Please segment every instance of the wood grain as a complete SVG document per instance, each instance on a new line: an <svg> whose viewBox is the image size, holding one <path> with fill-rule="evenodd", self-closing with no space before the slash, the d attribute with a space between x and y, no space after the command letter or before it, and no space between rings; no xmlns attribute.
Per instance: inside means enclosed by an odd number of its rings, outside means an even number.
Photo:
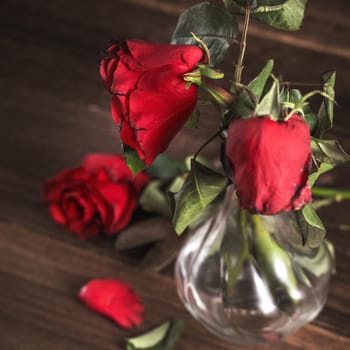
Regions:
<svg viewBox="0 0 350 350"><path fill-rule="evenodd" d="M130 282L141 295L147 310L145 324L136 333L150 328L170 318L181 317L187 320L186 332L174 349L244 349L223 342L210 334L189 316L176 296L174 283L170 274L144 270L139 267L145 252L115 252L113 238L102 237L86 242L79 241L52 222L42 201L41 191L43 181L63 169L78 164L85 154L92 152L120 152L115 127L110 116L108 95L103 89L98 73L99 60L110 39L130 37L168 43L179 13L186 7L199 1L189 0L154 0L46 1L1 0L0 8L0 206L0 350L125 349L124 338L131 334L117 328L113 323L83 307L76 296L81 285L91 278L114 277ZM310 2L303 29L297 33L282 33L254 24L250 37L244 77L246 82L257 73L267 59L275 57L276 71L284 73L286 79L293 81L317 81L321 72L336 68L338 72L337 99L341 107L336 110L336 127L329 135L340 140L346 150L350 150L350 121L347 114L350 104L348 84L350 80L348 2L344 0L328 1ZM337 228L339 224L350 225L350 203L344 202L321 212L321 216L329 226L328 238L335 244L337 255L337 273L333 279L328 302L324 310L316 320L282 343L245 349L297 350L301 349L350 350L350 234ZM200 130L183 130L167 152L172 156L180 159L199 146L218 124L212 109L205 109L202 115ZM342 167L323 179L324 184L341 187L349 187L350 167ZM214 159L219 151L216 143L206 149L206 155ZM228 75L232 68L232 62L226 62L222 68Z"/></svg>

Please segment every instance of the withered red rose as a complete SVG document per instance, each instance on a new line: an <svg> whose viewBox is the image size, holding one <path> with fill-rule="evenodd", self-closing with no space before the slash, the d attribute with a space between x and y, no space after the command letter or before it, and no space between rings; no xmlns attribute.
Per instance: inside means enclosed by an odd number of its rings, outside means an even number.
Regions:
<svg viewBox="0 0 350 350"><path fill-rule="evenodd" d="M54 220L81 238L85 239L102 233L115 234L129 223L138 203L138 198L141 190L148 183L148 177L143 171L134 178L122 157L105 154L91 154L85 158L82 164L76 168L64 170L56 176L46 181L44 185L44 196L51 215Z"/></svg>
<svg viewBox="0 0 350 350"><path fill-rule="evenodd" d="M311 150L310 145L310 132L307 123L299 116L295 114L286 121L274 121L268 116L235 120L229 125L226 147L226 154L232 166L233 181L236 188L241 208L251 210L262 214L273 215L283 211L298 210L305 204L311 202L311 191L308 181L308 177L310 169Z"/></svg>
<svg viewBox="0 0 350 350"><path fill-rule="evenodd" d="M139 157L148 165L153 162L157 155L163 152L191 115L195 107L197 99L197 89L193 84L188 87L183 77L186 73L191 72L204 56L202 50L196 46L188 45L162 45L133 40L129 40L124 43L115 43L109 48L106 57L101 61L100 72L106 88L113 96L111 105L113 118L120 129L120 137L123 144L137 151Z"/></svg>

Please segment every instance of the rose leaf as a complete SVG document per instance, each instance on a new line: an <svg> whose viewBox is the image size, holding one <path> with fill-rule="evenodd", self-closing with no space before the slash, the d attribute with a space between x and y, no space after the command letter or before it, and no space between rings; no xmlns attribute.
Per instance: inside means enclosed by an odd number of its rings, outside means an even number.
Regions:
<svg viewBox="0 0 350 350"><path fill-rule="evenodd" d="M251 9L251 18L255 19L275 28L290 31L294 31L300 28L303 19L307 0L289 0L285 1L279 0L274 1L264 0L252 0ZM245 14L245 9L247 1L241 0L224 0L225 3L229 10L234 13Z"/></svg>
<svg viewBox="0 0 350 350"><path fill-rule="evenodd" d="M261 116L268 115L272 116L275 120L278 120L280 115L280 89L279 82L275 79L270 89L266 94L261 100L259 104L257 105L256 110L255 112L257 116Z"/></svg>
<svg viewBox="0 0 350 350"><path fill-rule="evenodd" d="M296 216L299 227L301 231L304 245L310 246L308 247L313 248L319 247L322 242L326 234L326 231L320 219L312 205L305 205L303 209L296 212Z"/></svg>
<svg viewBox="0 0 350 350"><path fill-rule="evenodd" d="M135 175L139 172L145 168L145 164L143 160L140 159L136 151L133 149L124 145L123 144L125 158L126 160L127 165L134 175Z"/></svg>
<svg viewBox="0 0 350 350"><path fill-rule="evenodd" d="M173 209L173 220L175 231L180 234L195 220L196 220L203 211L227 186L227 178L213 170L192 159L190 172L187 176L183 185L179 192L171 194L172 205Z"/></svg>
<svg viewBox="0 0 350 350"><path fill-rule="evenodd" d="M181 174L186 171L186 167L184 162L178 161L170 158L163 154L160 154L150 166L146 170L149 175L153 178L156 178L167 182L173 180L177 176Z"/></svg>
<svg viewBox="0 0 350 350"><path fill-rule="evenodd" d="M282 5L288 1L286 0L224 0L225 3L227 7L235 12L237 11L237 8L244 8L248 5L252 8L250 9L255 9L259 7L263 7L268 8L271 10L278 8Z"/></svg>
<svg viewBox="0 0 350 350"><path fill-rule="evenodd" d="M196 107L189 118L185 124L185 127L190 128L197 128L198 122L200 116L200 112L198 107Z"/></svg>
<svg viewBox="0 0 350 350"><path fill-rule="evenodd" d="M155 213L168 217L171 217L171 209L168 195L162 188L163 184L160 180L154 180L156 181L151 181L148 185L143 191L139 199L139 204L141 205L142 209L148 212Z"/></svg>
<svg viewBox="0 0 350 350"><path fill-rule="evenodd" d="M333 126L333 118L334 102L331 100L325 97L322 102L319 110L317 116L317 125L316 129L314 133L315 137L322 137L325 131L329 129ZM322 79L324 86L323 90L328 96L334 100L335 96L335 89L334 91L336 76L336 71L331 71L323 74Z"/></svg>
<svg viewBox="0 0 350 350"><path fill-rule="evenodd" d="M350 160L350 156L345 152L338 142L334 140L330 140L313 138L312 137L311 146L313 156L318 162L323 163L327 163L334 166L342 164L347 162Z"/></svg>
<svg viewBox="0 0 350 350"><path fill-rule="evenodd" d="M333 165L326 163L321 163L319 167L316 172L312 173L309 177L309 181L310 187L312 187L320 176L320 175L333 169L334 167Z"/></svg>
<svg viewBox="0 0 350 350"><path fill-rule="evenodd" d="M174 44L181 44L194 45L198 44L191 33L193 33L205 43L209 50L211 58L211 65L216 66L224 60L227 51L238 32L238 26L235 18L230 12L225 9L209 3L210 2L204 2L190 8L181 14L171 41Z"/></svg>
<svg viewBox="0 0 350 350"><path fill-rule="evenodd" d="M127 350L139 350L143 349L148 350L170 350L180 336L184 328L184 320L173 320L166 322L152 330L139 336L127 339Z"/></svg>

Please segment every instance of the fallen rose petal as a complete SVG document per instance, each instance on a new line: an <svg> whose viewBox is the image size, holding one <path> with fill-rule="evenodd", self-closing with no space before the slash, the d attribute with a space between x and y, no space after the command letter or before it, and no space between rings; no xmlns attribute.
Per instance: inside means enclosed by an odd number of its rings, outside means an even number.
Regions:
<svg viewBox="0 0 350 350"><path fill-rule="evenodd" d="M141 301L140 298L130 286L121 281L113 279L97 279L89 282L81 288L79 295L80 299L90 308L112 319L120 326L127 329L140 325L143 321L144 311L144 306Z"/></svg>

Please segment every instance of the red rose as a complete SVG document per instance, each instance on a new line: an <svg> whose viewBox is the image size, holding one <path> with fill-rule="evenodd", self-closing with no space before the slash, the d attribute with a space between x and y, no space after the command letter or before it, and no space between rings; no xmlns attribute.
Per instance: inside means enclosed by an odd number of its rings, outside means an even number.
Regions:
<svg viewBox="0 0 350 350"><path fill-rule="evenodd" d="M71 169L64 170L55 177L46 181L44 185L44 196L49 208L50 214L54 220L83 239L95 236L102 232L110 234L116 233L128 224L138 204L138 197L141 190L148 182L148 177L143 171L134 178L122 157L104 154L91 154L85 158L81 166Z"/></svg>
<svg viewBox="0 0 350 350"><path fill-rule="evenodd" d="M120 130L120 136L123 143L136 151L141 159L148 165L161 153L166 149L170 142L183 126L195 108L197 97L197 90L195 86L187 87L182 75L192 71L202 58L203 54L202 50L196 46L188 45L160 45L137 41L113 44L108 50L107 57L101 61L100 72L106 88L112 95L112 115Z"/></svg>
<svg viewBox="0 0 350 350"><path fill-rule="evenodd" d="M83 286L79 293L79 297L88 306L92 309L101 313L111 318L119 325L124 328L129 328L140 325L143 321L144 307L139 297L132 288L123 282L111 279L105 279L103 280L93 280Z"/></svg>
<svg viewBox="0 0 350 350"><path fill-rule="evenodd" d="M233 181L236 187L241 208L252 210L262 214L273 215L281 211L299 210L304 204L311 202L311 192L308 180L310 168L311 151L310 146L310 132L308 126L300 116L295 114L287 121L275 121L266 116L233 121L229 127L226 149L226 154L232 166L233 172Z"/></svg>

